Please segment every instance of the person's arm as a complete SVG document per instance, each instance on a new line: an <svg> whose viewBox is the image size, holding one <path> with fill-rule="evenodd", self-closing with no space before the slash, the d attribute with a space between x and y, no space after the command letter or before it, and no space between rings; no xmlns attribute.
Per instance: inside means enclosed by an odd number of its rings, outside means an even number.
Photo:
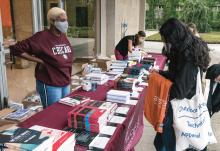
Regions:
<svg viewBox="0 0 220 151"><path fill-rule="evenodd" d="M132 46L133 48L132 42L133 44L132 40L128 40L128 52L132 53Z"/></svg>
<svg viewBox="0 0 220 151"><path fill-rule="evenodd" d="M41 59L35 56L36 53L37 55L39 48L40 50L38 43L39 36L38 36L39 34L38 33L29 38L22 41L18 42L14 45L10 46L10 53L15 56L21 57L27 60L42 64L44 64L44 61Z"/></svg>
<svg viewBox="0 0 220 151"><path fill-rule="evenodd" d="M41 59L31 55L25 52L21 54L21 57L27 60L38 63L43 64L44 64L44 61Z"/></svg>

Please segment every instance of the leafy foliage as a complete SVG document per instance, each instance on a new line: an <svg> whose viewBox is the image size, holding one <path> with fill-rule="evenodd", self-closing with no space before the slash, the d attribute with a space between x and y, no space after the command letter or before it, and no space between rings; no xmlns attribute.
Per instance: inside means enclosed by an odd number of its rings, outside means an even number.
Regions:
<svg viewBox="0 0 220 151"><path fill-rule="evenodd" d="M171 17L175 17L178 18L187 23L192 22L196 24L200 32L207 32L211 30L211 29L216 30L220 30L220 24L218 24L220 21L220 11L214 11L215 6L220 6L220 1L218 0L146 0L147 4L148 4L149 8L146 12L146 28L149 29L155 29L161 26L164 21ZM163 12L162 13L162 17L158 18L158 7L162 8Z"/></svg>
<svg viewBox="0 0 220 151"><path fill-rule="evenodd" d="M188 23L192 22L196 24L200 32L208 32L212 29L211 28L209 24L209 10L210 10L205 0L186 0L182 8L182 13L180 17L181 20L187 23Z"/></svg>

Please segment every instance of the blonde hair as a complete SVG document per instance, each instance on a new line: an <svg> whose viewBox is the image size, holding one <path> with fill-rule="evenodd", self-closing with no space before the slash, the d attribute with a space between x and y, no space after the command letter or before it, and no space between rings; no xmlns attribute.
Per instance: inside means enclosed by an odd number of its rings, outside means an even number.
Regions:
<svg viewBox="0 0 220 151"><path fill-rule="evenodd" d="M52 21L57 19L57 17L58 17L62 14L66 14L66 12L62 9L58 7L54 7L50 9L49 10L47 14L47 18L49 26L52 22Z"/></svg>

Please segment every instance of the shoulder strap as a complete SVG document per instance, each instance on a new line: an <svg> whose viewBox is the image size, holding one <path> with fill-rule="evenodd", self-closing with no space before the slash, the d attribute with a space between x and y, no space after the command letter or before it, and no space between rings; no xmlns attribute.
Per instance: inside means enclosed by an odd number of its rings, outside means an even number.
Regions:
<svg viewBox="0 0 220 151"><path fill-rule="evenodd" d="M200 68L198 68L197 79L196 90L196 94L198 94L203 95L202 88L202 84L200 83L202 83L201 79L201 75Z"/></svg>

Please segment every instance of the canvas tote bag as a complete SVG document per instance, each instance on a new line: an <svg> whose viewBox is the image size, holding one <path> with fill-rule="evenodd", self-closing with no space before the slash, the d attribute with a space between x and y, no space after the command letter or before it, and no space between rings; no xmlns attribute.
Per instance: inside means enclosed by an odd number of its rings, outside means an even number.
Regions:
<svg viewBox="0 0 220 151"><path fill-rule="evenodd" d="M173 110L173 127L175 131L176 139L176 150L178 151L182 151L188 148L193 148L198 150L202 150L203 149L209 144L217 143L217 141L214 135L211 127L211 123L209 113L207 107L207 102L204 98L204 96L202 92L201 77L200 70L197 75L197 79L196 94L190 99L186 99L186 98L181 100L175 99L171 101L171 103Z"/></svg>

